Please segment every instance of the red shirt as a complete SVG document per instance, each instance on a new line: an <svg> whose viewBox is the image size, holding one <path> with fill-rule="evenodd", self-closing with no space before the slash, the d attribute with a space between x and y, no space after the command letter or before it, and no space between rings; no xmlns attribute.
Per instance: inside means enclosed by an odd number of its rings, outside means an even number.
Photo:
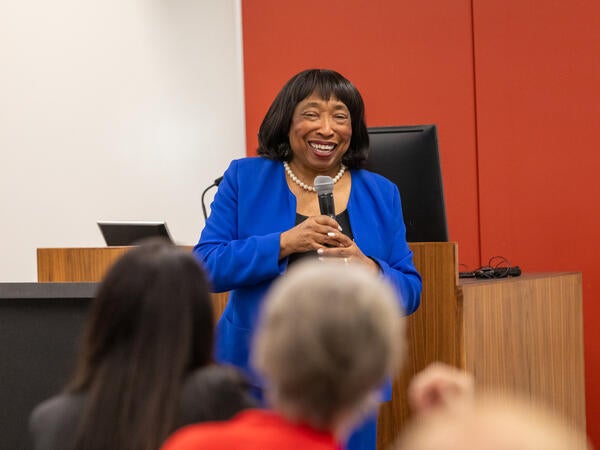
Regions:
<svg viewBox="0 0 600 450"><path fill-rule="evenodd" d="M241 412L229 421L219 422L209 422L183 427L167 439L161 450L271 450L291 449L314 450L342 450L341 446L330 432L316 430L310 426L291 422L273 411L254 409Z"/></svg>

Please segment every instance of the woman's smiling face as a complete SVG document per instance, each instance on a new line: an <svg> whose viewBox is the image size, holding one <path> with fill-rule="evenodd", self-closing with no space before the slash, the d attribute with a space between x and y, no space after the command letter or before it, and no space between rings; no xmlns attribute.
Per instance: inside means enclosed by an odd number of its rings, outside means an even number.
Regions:
<svg viewBox="0 0 600 450"><path fill-rule="evenodd" d="M293 164L297 167L310 172L327 174L338 170L343 156L349 148L352 135L351 117L348 109L344 103L332 96L328 100L324 100L320 95L313 93L295 106L288 137L293 154Z"/></svg>

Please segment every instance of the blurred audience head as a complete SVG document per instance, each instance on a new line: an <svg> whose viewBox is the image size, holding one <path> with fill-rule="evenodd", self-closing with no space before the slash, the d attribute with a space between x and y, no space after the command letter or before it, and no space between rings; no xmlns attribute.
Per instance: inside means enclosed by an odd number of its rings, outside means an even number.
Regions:
<svg viewBox="0 0 600 450"><path fill-rule="evenodd" d="M411 379L408 389L408 399L410 407L416 415L424 415L444 409L450 409L459 411L471 407L475 397L475 386L473 376L464 371L440 362L434 362L418 373Z"/></svg>
<svg viewBox="0 0 600 450"><path fill-rule="evenodd" d="M266 397L273 407L290 420L305 422L319 429L329 429L342 438L352 426L375 406L378 390L386 378L396 373L405 353L405 324L395 292L384 280L359 266L342 264L325 260L299 263L277 281L267 295L253 347L253 363L266 382Z"/></svg>
<svg viewBox="0 0 600 450"><path fill-rule="evenodd" d="M463 402L460 408L444 407L421 414L407 426L393 450L572 450L588 448L585 434L576 430L559 417L544 409L522 400L504 395L487 395L476 398L467 408Z"/></svg>
<svg viewBox="0 0 600 450"><path fill-rule="evenodd" d="M240 411L249 408L257 406L249 391L249 386L246 379L236 368L228 366L211 365L194 372L186 381L182 389L180 413L178 427L199 422L228 420Z"/></svg>
<svg viewBox="0 0 600 450"><path fill-rule="evenodd" d="M162 240L152 239L132 248L115 263L106 275L100 286L91 308L75 373L67 391L72 393L85 392L87 397L86 408L81 423L77 448L131 448L144 449L157 448L175 425L179 408L180 394L183 379L193 370L212 362L213 332L213 312L207 277L190 252L178 248Z"/></svg>

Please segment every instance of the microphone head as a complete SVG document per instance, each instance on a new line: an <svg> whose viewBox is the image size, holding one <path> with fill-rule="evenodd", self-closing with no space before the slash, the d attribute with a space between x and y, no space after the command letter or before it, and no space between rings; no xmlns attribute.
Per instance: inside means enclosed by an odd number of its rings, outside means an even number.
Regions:
<svg viewBox="0 0 600 450"><path fill-rule="evenodd" d="M323 195L332 194L334 185L332 177L319 175L319 176L315 177L314 183L314 187L318 195Z"/></svg>

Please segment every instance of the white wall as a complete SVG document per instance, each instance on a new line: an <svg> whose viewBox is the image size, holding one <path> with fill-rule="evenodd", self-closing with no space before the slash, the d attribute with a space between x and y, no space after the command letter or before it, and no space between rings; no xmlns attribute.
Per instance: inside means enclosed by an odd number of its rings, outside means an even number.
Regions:
<svg viewBox="0 0 600 450"><path fill-rule="evenodd" d="M240 0L24 0L0 3L0 281L36 281L36 247L104 246L103 240L96 224L97 220L166 220L176 243L195 244L202 227L201 192L224 171L231 159L245 155Z"/></svg>

